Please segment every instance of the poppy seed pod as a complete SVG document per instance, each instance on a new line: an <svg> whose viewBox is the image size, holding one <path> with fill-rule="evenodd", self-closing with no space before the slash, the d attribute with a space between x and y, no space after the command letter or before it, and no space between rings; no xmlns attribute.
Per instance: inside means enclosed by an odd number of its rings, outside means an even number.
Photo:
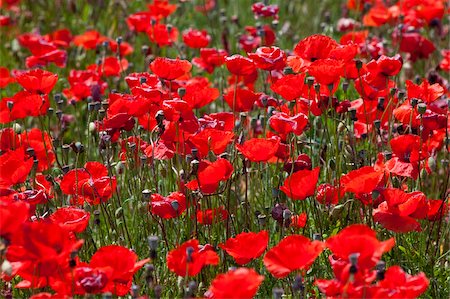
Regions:
<svg viewBox="0 0 450 299"><path fill-rule="evenodd" d="M356 267L357 265L358 259L360 255L360 253L353 253L349 255L349 261L351 265Z"/></svg>
<svg viewBox="0 0 450 299"><path fill-rule="evenodd" d="M398 92L397 96L400 101L404 99L406 94L405 91L402 90Z"/></svg>
<svg viewBox="0 0 450 299"><path fill-rule="evenodd" d="M418 99L416 98L412 98L410 102L410 103L413 108L417 106L418 102Z"/></svg>
<svg viewBox="0 0 450 299"><path fill-rule="evenodd" d="M289 209L285 209L284 211L283 209L283 219L285 220L289 220L292 216L292 214L290 210Z"/></svg>
<svg viewBox="0 0 450 299"><path fill-rule="evenodd" d="M158 124L158 126L162 125L163 120L165 119L164 112L161 110L160 110L155 114L155 118Z"/></svg>
<svg viewBox="0 0 450 299"><path fill-rule="evenodd" d="M381 125L381 121L379 120L375 120L373 123L376 129L379 130L380 130Z"/></svg>
<svg viewBox="0 0 450 299"><path fill-rule="evenodd" d="M133 298L138 298L139 292L139 286L138 286L134 284L131 286L131 290L132 298L135 299Z"/></svg>
<svg viewBox="0 0 450 299"><path fill-rule="evenodd" d="M292 68L290 67L285 67L283 70L283 74L285 75L294 74L294 72Z"/></svg>
<svg viewBox="0 0 450 299"><path fill-rule="evenodd" d="M176 211L178 211L179 207L179 202L176 200L172 201L171 204L172 208Z"/></svg>
<svg viewBox="0 0 450 299"><path fill-rule="evenodd" d="M376 279L379 281L384 280L385 276L385 270L386 272L385 266L385 262L383 261L379 261L376 266Z"/></svg>
<svg viewBox="0 0 450 299"><path fill-rule="evenodd" d="M162 290L162 286L158 285L157 284L154 288L154 295L156 299L157 299L161 298Z"/></svg>
<svg viewBox="0 0 450 299"><path fill-rule="evenodd" d="M159 242L159 240L158 236L153 235L148 237L148 244L150 249L152 250L156 250L158 246Z"/></svg>
<svg viewBox="0 0 450 299"><path fill-rule="evenodd" d="M96 225L100 225L100 212L99 210L95 210L94 213L94 224Z"/></svg>
<svg viewBox="0 0 450 299"><path fill-rule="evenodd" d="M257 217L259 225L261 226L265 226L267 218L268 217L264 214L259 214Z"/></svg>
<svg viewBox="0 0 450 299"><path fill-rule="evenodd" d="M362 61L358 59L359 60L355 60L355 65L358 71L359 70L362 68L363 64L363 63Z"/></svg>
<svg viewBox="0 0 450 299"><path fill-rule="evenodd" d="M186 93L186 89L183 87L179 87L181 88L178 88L177 92L180 97L181 98L183 98L184 97Z"/></svg>
<svg viewBox="0 0 450 299"><path fill-rule="evenodd" d="M422 115L425 114L427 107L428 106L424 103L420 103L417 105L417 109L418 113Z"/></svg>
<svg viewBox="0 0 450 299"><path fill-rule="evenodd" d="M11 101L7 101L7 107L11 112L12 108L13 110L14 102Z"/></svg>
<svg viewBox="0 0 450 299"><path fill-rule="evenodd" d="M320 85L321 84L318 83L314 84L314 89L317 94L321 93L320 92Z"/></svg>
<svg viewBox="0 0 450 299"><path fill-rule="evenodd" d="M192 255L194 252L195 251L193 247L190 246L186 248L186 256L187 254L186 260L189 264L190 263L193 261Z"/></svg>
<svg viewBox="0 0 450 299"><path fill-rule="evenodd" d="M310 87L313 85L315 78L311 76L307 77L306 78L306 84Z"/></svg>
<svg viewBox="0 0 450 299"><path fill-rule="evenodd" d="M357 112L355 108L351 108L348 110L350 114L350 119L353 121L357 121L356 112Z"/></svg>
<svg viewBox="0 0 450 299"><path fill-rule="evenodd" d="M347 91L349 87L349 82L346 81L342 83L342 88L344 92L348 92Z"/></svg>
<svg viewBox="0 0 450 299"><path fill-rule="evenodd" d="M197 173L200 162L197 160L195 159L191 161L191 167L194 174L196 174Z"/></svg>
<svg viewBox="0 0 450 299"><path fill-rule="evenodd" d="M112 293L108 292L107 292L102 295L102 299L112 299L113 297L112 298Z"/></svg>

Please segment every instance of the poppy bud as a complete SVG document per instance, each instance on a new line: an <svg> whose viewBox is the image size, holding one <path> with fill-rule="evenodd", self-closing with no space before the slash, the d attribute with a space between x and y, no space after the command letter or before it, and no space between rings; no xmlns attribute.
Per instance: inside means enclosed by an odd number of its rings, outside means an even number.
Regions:
<svg viewBox="0 0 450 299"><path fill-rule="evenodd" d="M5 259L2 264L1 267L1 272L7 274L5 275L11 276L12 274L13 269L11 263L7 260Z"/></svg>
<svg viewBox="0 0 450 299"><path fill-rule="evenodd" d="M359 70L362 68L363 63L362 61L358 59L359 60L355 60L355 65L358 71Z"/></svg>
<svg viewBox="0 0 450 299"><path fill-rule="evenodd" d="M17 134L21 134L23 130L22 126L20 124L16 123L14 123L13 126L13 131Z"/></svg>
<svg viewBox="0 0 450 299"><path fill-rule="evenodd" d="M427 106L425 103L420 103L419 105L418 103L417 110L418 108L418 113L422 115L423 114L426 112Z"/></svg>
<svg viewBox="0 0 450 299"><path fill-rule="evenodd" d="M153 235L148 237L148 243L150 250L156 250L158 246L159 240L158 236Z"/></svg>
<svg viewBox="0 0 450 299"><path fill-rule="evenodd" d="M164 112L161 110L160 110L155 114L155 118L158 124L158 126L162 125L163 120L165 119Z"/></svg>
<svg viewBox="0 0 450 299"><path fill-rule="evenodd" d="M133 284L131 287L131 291L132 297L134 299L134 298L138 298L139 292L139 287L137 285Z"/></svg>
<svg viewBox="0 0 450 299"><path fill-rule="evenodd" d="M195 159L196 160L192 160L191 163L192 172L195 174L196 174L199 166L200 161L199 163L199 161Z"/></svg>
<svg viewBox="0 0 450 299"><path fill-rule="evenodd" d="M94 221L95 225L100 225L100 212L99 210L95 210L94 213Z"/></svg>
<svg viewBox="0 0 450 299"><path fill-rule="evenodd" d="M74 142L76 143L72 143L71 147L74 152L76 153L80 153L84 152L84 145L80 142Z"/></svg>
<svg viewBox="0 0 450 299"><path fill-rule="evenodd" d="M190 246L186 248L186 255L187 255L186 260L189 264L190 263L194 260L192 260L192 255L194 252L195 251L193 247Z"/></svg>
<svg viewBox="0 0 450 299"><path fill-rule="evenodd" d="M152 192L149 189L145 189L141 192L144 200L149 200Z"/></svg>
<svg viewBox="0 0 450 299"><path fill-rule="evenodd" d="M351 108L348 110L350 114L350 119L353 121L357 121L356 113L356 109L355 108Z"/></svg>
<svg viewBox="0 0 450 299"><path fill-rule="evenodd" d="M162 286L158 285L157 284L154 288L154 293L155 299L157 299L161 298L162 290Z"/></svg>
<svg viewBox="0 0 450 299"><path fill-rule="evenodd" d="M261 226L265 226L267 217L265 214L259 214L257 217L259 225Z"/></svg>
<svg viewBox="0 0 450 299"><path fill-rule="evenodd" d="M428 165L431 170L434 171L436 170L436 161L433 157L429 157L428 160Z"/></svg>
<svg viewBox="0 0 450 299"><path fill-rule="evenodd" d="M70 166L68 165L64 165L63 167L62 165L62 170L65 175L70 169Z"/></svg>
<svg viewBox="0 0 450 299"><path fill-rule="evenodd" d="M322 240L321 236L322 235L318 233L314 233L313 236L313 240L320 241Z"/></svg>
<svg viewBox="0 0 450 299"><path fill-rule="evenodd" d="M282 298L284 294L284 290L280 288L274 288L272 289L273 299L280 299Z"/></svg>
<svg viewBox="0 0 450 299"><path fill-rule="evenodd" d="M343 81L342 88L344 92L347 92L349 85L349 84L346 80L344 83Z"/></svg>
<svg viewBox="0 0 450 299"><path fill-rule="evenodd" d="M302 292L304 289L303 279L301 275L297 275L295 278L294 283L293 281L292 287L294 291L298 291Z"/></svg>
<svg viewBox="0 0 450 299"><path fill-rule="evenodd" d="M290 67L285 67L283 70L284 75L294 74L293 69Z"/></svg>
<svg viewBox="0 0 450 299"><path fill-rule="evenodd" d="M183 87L179 87L177 91L179 96L180 96L180 98L184 97L186 93L186 89Z"/></svg>

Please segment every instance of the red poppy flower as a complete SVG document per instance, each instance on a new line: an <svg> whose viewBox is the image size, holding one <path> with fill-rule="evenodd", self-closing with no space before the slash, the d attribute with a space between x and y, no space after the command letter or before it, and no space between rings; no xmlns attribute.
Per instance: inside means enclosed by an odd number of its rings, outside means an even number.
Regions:
<svg viewBox="0 0 450 299"><path fill-rule="evenodd" d="M425 78L420 85L415 84L409 80L406 81L406 84L408 99L411 99L415 98L421 100L426 103L430 104L435 101L445 93L445 89L438 83L430 84Z"/></svg>
<svg viewBox="0 0 450 299"><path fill-rule="evenodd" d="M206 30L197 30L191 28L183 32L183 41L188 47L193 48L206 48L211 40L211 38Z"/></svg>
<svg viewBox="0 0 450 299"><path fill-rule="evenodd" d="M56 160L52 145L52 140L47 132L43 132L36 128L34 128L27 132L22 133L23 146L27 148L32 148L34 151L34 156L38 161L37 170L40 172L44 171L50 168Z"/></svg>
<svg viewBox="0 0 450 299"><path fill-rule="evenodd" d="M219 247L226 251L230 255L235 259L236 263L240 265L244 265L248 263L252 260L257 258L266 250L269 240L269 236L267 231L264 230L257 233L251 232L244 232L237 235L233 238L229 238L225 243L219 244Z"/></svg>
<svg viewBox="0 0 450 299"><path fill-rule="evenodd" d="M419 222L414 218L425 218L427 215L428 208L425 195L421 192L406 193L401 190L393 188L389 188L382 191L380 196L384 199L373 212L374 220L387 229L396 232L421 231L421 227Z"/></svg>
<svg viewBox="0 0 450 299"><path fill-rule="evenodd" d="M10 151L0 156L0 186L8 188L16 184L21 183L25 181L33 166L33 158L27 156L23 147L18 148L18 149Z"/></svg>
<svg viewBox="0 0 450 299"><path fill-rule="evenodd" d="M226 149L227 145L231 143L234 137L234 132L225 131L211 128L207 128L190 137L189 140L194 146L194 147L198 149L199 157L203 158L207 156L210 150L216 155L222 154Z"/></svg>
<svg viewBox="0 0 450 299"><path fill-rule="evenodd" d="M20 91L10 98L3 98L0 102L0 123L4 124L16 120L25 118L31 116L35 116L44 115L47 111L50 106L49 100L47 95L42 95L30 93L26 91Z"/></svg>
<svg viewBox="0 0 450 299"><path fill-rule="evenodd" d="M257 2L252 5L252 11L254 14L256 19L257 18L261 17L265 18L270 17L275 17L276 20L278 17L279 8L278 5L269 5L265 4L262 2Z"/></svg>
<svg viewBox="0 0 450 299"><path fill-rule="evenodd" d="M280 48L272 46L273 47L261 47L257 49L255 53L248 53L249 58L252 59L256 66L258 68L269 71L274 70L278 70L282 69L285 65L286 58L286 54Z"/></svg>
<svg viewBox="0 0 450 299"><path fill-rule="evenodd" d="M208 72L208 73L212 73L216 67L221 65L225 62L225 58L228 54L225 50L221 49L209 48L204 48L200 49L200 57L196 57L192 59L192 63L196 66Z"/></svg>
<svg viewBox="0 0 450 299"><path fill-rule="evenodd" d="M373 293L372 298L417 298L421 296L427 289L429 285L429 281L423 272L416 275L412 275L405 273L400 266L393 266L388 268L384 274L384 279L378 282Z"/></svg>
<svg viewBox="0 0 450 299"><path fill-rule="evenodd" d="M303 89L305 78L305 74L289 74L291 75L286 75L277 80L276 82L271 85L271 89L276 93L283 97L285 100L290 101L294 100L300 97L303 93Z"/></svg>
<svg viewBox="0 0 450 299"><path fill-rule="evenodd" d="M197 171L197 175L198 179L196 179L185 185L191 190L195 190L200 189L201 192L208 194L214 193L217 189L220 181L224 181L228 180L231 176L233 172L233 167L231 163L227 160L223 158L218 158L215 162L211 162L207 160L201 160Z"/></svg>
<svg viewBox="0 0 450 299"><path fill-rule="evenodd" d="M186 209L186 199L184 194L180 192L173 192L166 197L164 197L159 194L151 194L151 200L149 206L149 210L154 214L164 219L168 219L177 217L183 213Z"/></svg>
<svg viewBox="0 0 450 299"><path fill-rule="evenodd" d="M246 76L250 75L255 72L256 68L253 61L250 59L238 54L234 54L236 55L229 56L225 58L225 63L227 68L233 75L240 76Z"/></svg>
<svg viewBox="0 0 450 299"><path fill-rule="evenodd" d="M328 205L333 204L333 205L338 204L339 198L339 190L333 186L327 183L318 186L316 200L322 204L324 204Z"/></svg>
<svg viewBox="0 0 450 299"><path fill-rule="evenodd" d="M378 171L372 166L365 166L358 169L351 171L347 174L343 175L340 180L341 192L352 192L356 194L363 194L372 192L381 182L385 173Z"/></svg>
<svg viewBox="0 0 450 299"><path fill-rule="evenodd" d="M209 265L218 265L219 261L219 257L210 244L200 245L197 239L193 239L188 241L187 241L169 252L167 256L167 266L169 270L175 273L179 276L195 276L200 273L203 267Z"/></svg>
<svg viewBox="0 0 450 299"><path fill-rule="evenodd" d="M131 250L121 246L115 245L103 246L93 255L89 264L90 267L104 270L108 276L108 281L102 292L110 292L118 296L125 296L130 291L133 275L147 263L151 259L145 259L138 262L138 256Z"/></svg>
<svg viewBox="0 0 450 299"><path fill-rule="evenodd" d="M267 161L273 157L277 151L280 143L280 139L278 138L263 139L257 138L253 138L246 141L242 144L235 144L236 147L244 157L253 162L263 162Z"/></svg>
<svg viewBox="0 0 450 299"><path fill-rule="evenodd" d="M331 38L324 35L317 34L307 37L302 40L296 45L294 49L294 53L298 56L306 60L311 62L315 61L319 59L326 59L331 51L338 46L337 42Z"/></svg>
<svg viewBox="0 0 450 299"><path fill-rule="evenodd" d="M302 170L298 171L287 177L280 189L282 191L290 198L294 200L305 200L309 196L314 195L319 176L320 171L320 167L317 167L312 170Z"/></svg>
<svg viewBox="0 0 450 299"><path fill-rule="evenodd" d="M293 116L290 116L283 112L279 113L275 112L269 119L269 124L272 129L278 133L286 135L290 133L294 133L296 135L302 135L303 131L308 124L308 118L304 113L299 113Z"/></svg>
<svg viewBox="0 0 450 299"><path fill-rule="evenodd" d="M80 233L84 231L88 225L90 217L90 213L82 209L77 208L73 207L63 207L58 209L49 217L53 222L58 224L62 227L66 229L71 232Z"/></svg>
<svg viewBox="0 0 450 299"><path fill-rule="evenodd" d="M210 87L211 83L204 77L197 77L188 81L185 87L186 92L183 98L193 109L198 109L203 107L217 99L220 95L219 89Z"/></svg>
<svg viewBox="0 0 450 299"><path fill-rule="evenodd" d="M58 79L58 75L44 70L38 69L34 69L36 70L32 70L25 72L21 73L20 75L16 77L17 82L25 89L29 92L32 93L45 94L49 94L55 85Z"/></svg>
<svg viewBox="0 0 450 299"><path fill-rule="evenodd" d="M294 215L291 217L291 221L289 226L295 228L299 229L300 228L304 228L306 224L308 218L306 213L302 212L304 213L302 213L298 215Z"/></svg>
<svg viewBox="0 0 450 299"><path fill-rule="evenodd" d="M9 246L6 256L7 260L18 265L17 274L24 279L16 287L24 287L41 288L47 286L52 278L58 278L64 273L70 269L69 266L70 254L74 251L78 251L84 241L78 241L70 236L70 232L64 229L57 224L47 221L25 222L21 228L22 234L21 240Z"/></svg>
<svg viewBox="0 0 450 299"><path fill-rule="evenodd" d="M390 143L393 154L393 156L390 160L386 162L386 169L391 173L401 176L409 177L415 179L418 177L419 169L419 161L427 158L426 145L422 143L422 148L420 148L421 143L419 136L415 135L407 134L409 135L402 135L391 139Z"/></svg>
<svg viewBox="0 0 450 299"><path fill-rule="evenodd" d="M298 172L298 171L307 169L310 170L312 169L312 165L311 158L306 154L301 154L296 158L295 162L289 161L284 164L283 170L287 172L288 173L293 173Z"/></svg>
<svg viewBox="0 0 450 299"><path fill-rule="evenodd" d="M10 75L10 71L5 67L0 67L0 88L4 88L10 84L16 82L16 79Z"/></svg>
<svg viewBox="0 0 450 299"><path fill-rule="evenodd" d="M146 32L151 42L156 43L159 47L163 47L172 45L173 43L177 41L179 33L177 28L172 26L169 30L168 26L165 24L155 24L157 25L150 26Z"/></svg>
<svg viewBox="0 0 450 299"><path fill-rule="evenodd" d="M30 208L29 204L23 201L19 201L9 202L0 201L0 237L10 244L14 244L16 240L20 240L22 232L22 224L26 222L30 217Z"/></svg>
<svg viewBox="0 0 450 299"><path fill-rule="evenodd" d="M82 34L74 37L73 42L76 46L79 46L89 50L90 49L94 49L96 48L98 44L102 43L104 41L108 40L108 38L103 36L98 32L94 30L89 30Z"/></svg>
<svg viewBox="0 0 450 299"><path fill-rule="evenodd" d="M376 232L366 225L359 224L355 224L347 227L342 230L336 235L331 237L326 240L326 245L333 253L333 254L341 259L348 261L350 255L358 254L357 265L358 269L370 269L375 266L380 259L382 255L392 249L395 244L394 237L385 241L379 241L376 236Z"/></svg>
<svg viewBox="0 0 450 299"><path fill-rule="evenodd" d="M167 17L175 12L178 6L176 4L172 4L167 0L153 0L153 2L152 3L147 5L148 11L150 11L154 17L159 18L167 18Z"/></svg>
<svg viewBox="0 0 450 299"><path fill-rule="evenodd" d="M197 216L196 214L197 221L199 224L206 225L212 225L212 224L225 221L228 217L228 213L226 209L222 206L219 206L221 207L211 209L201 210L197 211Z"/></svg>
<svg viewBox="0 0 450 299"><path fill-rule="evenodd" d="M72 200L81 205L86 201L91 204L97 205L108 200L116 190L116 178L113 176L108 176L108 171L105 165L98 162L87 162L84 167L72 170L65 174L61 182L60 187L63 193L68 195L72 195Z"/></svg>
<svg viewBox="0 0 450 299"><path fill-rule="evenodd" d="M340 77L344 74L344 64L342 61L331 59L320 59L312 62L308 68L308 73L315 78L318 83L328 86L335 83L339 81Z"/></svg>
<svg viewBox="0 0 450 299"><path fill-rule="evenodd" d="M436 49L433 43L428 39L424 37L417 32L403 32L400 37L397 38L400 40L400 44L399 51L405 52L409 54L409 59L414 62L418 59L425 59L429 57Z"/></svg>
<svg viewBox="0 0 450 299"><path fill-rule="evenodd" d="M321 253L324 247L324 243L319 241L313 241L301 235L292 235L284 238L274 247L267 252L264 258L264 264L268 271L276 278L283 278L289 275L293 271L302 269L303 270L307 270Z"/></svg>
<svg viewBox="0 0 450 299"><path fill-rule="evenodd" d="M264 276L258 274L255 270L246 268L239 268L237 269L230 270L226 273L217 275L211 284L206 294L205 293L206 298L223 299L247 299L254 298L260 285L264 279Z"/></svg>
<svg viewBox="0 0 450 299"><path fill-rule="evenodd" d="M444 71L449 72L450 72L450 50L446 49L441 51L441 54L443 57L439 65L439 68ZM0 86L1 88L1 84L0 82Z"/></svg>
<svg viewBox="0 0 450 299"><path fill-rule="evenodd" d="M231 89L223 96L226 102L233 112L246 112L250 111L253 107L255 102L259 99L259 95L248 89L236 88L238 89Z"/></svg>
<svg viewBox="0 0 450 299"><path fill-rule="evenodd" d="M177 59L173 59L162 57L157 57L150 65L150 67L153 73L154 73L159 77L166 80L174 80L184 75L190 71L192 67L191 63L186 60Z"/></svg>

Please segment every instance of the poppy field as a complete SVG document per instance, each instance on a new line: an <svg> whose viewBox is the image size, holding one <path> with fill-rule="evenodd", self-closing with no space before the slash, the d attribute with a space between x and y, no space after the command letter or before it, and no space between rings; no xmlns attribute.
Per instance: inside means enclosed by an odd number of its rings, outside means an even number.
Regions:
<svg viewBox="0 0 450 299"><path fill-rule="evenodd" d="M449 136L450 8L446 0L305 0L301 1L161 0L0 0L0 298L381 298L450 298Z"/></svg>

